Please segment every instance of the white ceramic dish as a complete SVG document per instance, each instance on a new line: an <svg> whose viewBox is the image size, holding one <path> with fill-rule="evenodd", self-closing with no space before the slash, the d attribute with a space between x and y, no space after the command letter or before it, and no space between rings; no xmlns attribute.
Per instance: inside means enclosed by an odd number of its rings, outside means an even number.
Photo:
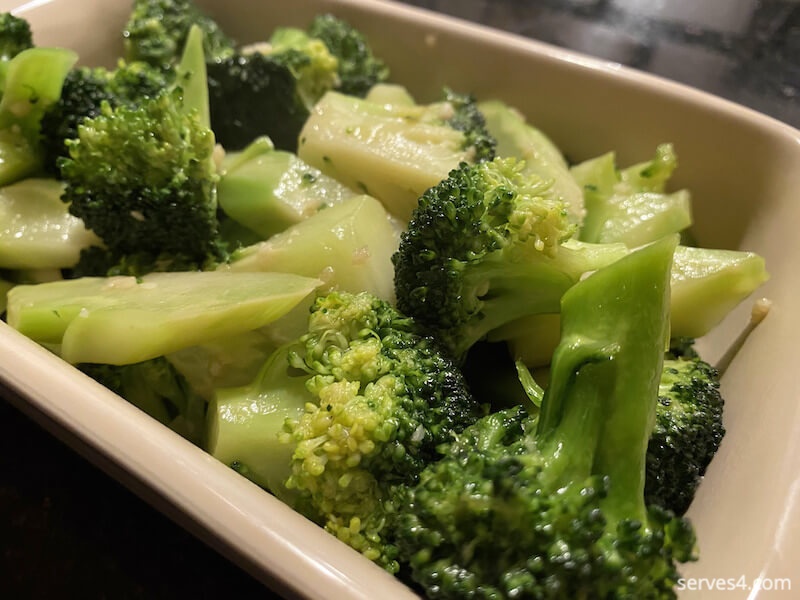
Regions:
<svg viewBox="0 0 800 600"><path fill-rule="evenodd" d="M687 588L700 587L703 591L681 593L688 597L753 598L800 595L800 391L797 366L800 313L795 309L800 283L794 272L800 261L800 132L771 119L686 87L531 41L380 0L309 0L286 2L230 0L200 2L241 42L261 39L275 24L305 24L316 12L333 11L367 32L378 54L390 62L395 80L406 83L419 98L431 97L444 84L485 97L499 97L520 108L575 160L615 149L623 164L646 157L662 141L674 142L681 164L674 184L693 190L697 236L703 245L753 250L765 256L773 279L758 293L774 300L773 311L737 357L723 382L728 433L689 513L697 527L702 560L684 568ZM0 328L0 378L21 396L19 406L155 505L270 585L309 598L405 598L413 595L397 581L233 472L3 324ZM0 10L15 9L31 21L37 43L75 48L87 64L110 64L121 48L119 33L130 6L129 0L35 0L20 6L19 0L0 1ZM746 321L749 307L744 304L700 344L708 360L718 358Z"/></svg>

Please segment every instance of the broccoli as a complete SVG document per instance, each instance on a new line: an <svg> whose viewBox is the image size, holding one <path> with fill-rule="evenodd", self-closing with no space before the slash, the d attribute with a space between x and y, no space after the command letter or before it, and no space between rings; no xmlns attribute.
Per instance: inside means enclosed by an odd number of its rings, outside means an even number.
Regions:
<svg viewBox="0 0 800 600"><path fill-rule="evenodd" d="M279 150L295 151L297 147L297 136L309 114L308 110L297 89L295 77L287 66L260 52L236 55L208 64L208 84L211 120L212 126L218 141L226 150L241 150L257 137L264 135L269 137Z"/></svg>
<svg viewBox="0 0 800 600"><path fill-rule="evenodd" d="M211 158L214 147L214 134L199 122L194 112L185 113L180 87L144 101L136 108L121 106L114 108L104 101L97 117L84 120L78 128L78 137L67 142L70 157L61 161L61 173L66 185L63 200L69 203L70 212L79 218L103 240L107 254L89 255L92 264L103 266L102 256L107 256L109 265L128 263L133 275L155 270L187 270L192 266L199 268L225 260L226 251L219 237L216 195L217 174Z"/></svg>
<svg viewBox="0 0 800 600"><path fill-rule="evenodd" d="M621 170L617 169L614 153L609 153L573 166L570 171L584 191L586 210L579 235L580 240L590 242L622 242L631 247L642 245L669 234L683 231L692 224L690 193L685 189L670 194L665 193L666 183L677 166L677 159L671 144L661 144L656 150L656 155L652 160L631 166Z"/></svg>
<svg viewBox="0 0 800 600"><path fill-rule="evenodd" d="M722 420L724 402L720 392L719 376L715 368L699 358L673 358L667 357L664 361L654 428L648 444L646 470L645 498L648 504L660 506L679 515L685 513L693 499L701 478L719 447L725 432Z"/></svg>
<svg viewBox="0 0 800 600"><path fill-rule="evenodd" d="M306 334L278 351L250 387L219 390L210 410L209 448L213 455L267 487L280 498L295 493L311 518L319 519L327 530L388 570L397 571L392 543L384 531L390 487L416 482L420 470L439 456L438 447L481 416L481 408L470 394L460 371L440 350L434 339L424 335L415 322L396 311L390 304L364 292L356 294L334 291L318 298L313 305Z"/></svg>
<svg viewBox="0 0 800 600"><path fill-rule="evenodd" d="M460 358L473 344L504 324L526 315L557 312L562 294L586 273L618 259L629 251L621 244L586 244L570 239L576 228L570 223L564 203L552 196L550 182L525 172L524 162L513 158L499 158L492 161L462 166L452 171L447 178L424 193L401 240L399 250L393 257L398 308L432 330L456 357Z"/></svg>
<svg viewBox="0 0 800 600"><path fill-rule="evenodd" d="M0 230L0 268L11 269L59 269L72 267L77 263L83 250L99 242L96 236L86 229L83 222L69 213L67 205L60 200L64 187L62 182L47 178L27 178L13 184L0 188L0 222L3 226Z"/></svg>
<svg viewBox="0 0 800 600"><path fill-rule="evenodd" d="M203 33L203 45L206 58L209 62L223 59L233 54L235 43L223 32L215 21L196 6L192 0L135 0L123 33L124 39L124 57L131 62L143 61L157 68L168 70L179 60L192 26L197 25Z"/></svg>
<svg viewBox="0 0 800 600"><path fill-rule="evenodd" d="M41 135L44 152L44 167L46 172L54 176L59 176L58 160L68 156L66 141L78 137L78 127L85 119L99 116L102 103L106 102L113 108L120 106L135 107L145 99L156 96L164 89L172 85L174 77L168 72L157 70L142 62L132 63L120 63L114 71L101 67L90 67L82 66L71 70L66 77L58 101L47 110L41 121Z"/></svg>
<svg viewBox="0 0 800 600"><path fill-rule="evenodd" d="M443 179L462 162L473 164L494 158L495 143L472 96L445 89L442 100L428 104L381 104L335 92L328 92L315 106L300 133L298 155L301 159L352 188L374 196L383 202L391 213L406 222L416 206L420 194Z"/></svg>
<svg viewBox="0 0 800 600"><path fill-rule="evenodd" d="M218 190L219 205L226 215L255 232L263 239L279 233L326 208L339 203L358 194L334 179L323 174L317 169L306 164L292 153L275 149L270 140L263 137L257 139L242 152L226 156L221 169Z"/></svg>
<svg viewBox="0 0 800 600"><path fill-rule="evenodd" d="M278 149L296 152L299 134L313 106L329 90L363 94L367 86L385 80L389 70L373 55L362 33L344 21L331 15L322 15L315 19L308 30L284 26L274 30L268 40L238 49L235 53L220 60L210 61L208 67L212 126L220 143L228 150L241 150L260 134L270 137Z"/></svg>
<svg viewBox="0 0 800 600"><path fill-rule="evenodd" d="M83 372L143 411L197 445L202 445L204 441L205 423L207 405L204 399L192 390L185 378L162 356L145 361L122 366L92 363L83 363L76 366Z"/></svg>
<svg viewBox="0 0 800 600"><path fill-rule="evenodd" d="M4 87L0 107L0 187L41 173L44 158L40 140L41 123L44 113L59 99L64 79L78 58L73 51L60 48L42 48L34 47L22 51L4 65Z"/></svg>
<svg viewBox="0 0 800 600"><path fill-rule="evenodd" d="M40 344L58 347L57 352L64 360L73 364L88 363L127 365L170 354L186 348L212 342L226 336L233 336L263 327L287 314L321 284L319 280L285 273L239 273L190 271L174 273L152 273L142 276L90 277L16 286L8 293L7 324Z"/></svg>
<svg viewBox="0 0 800 600"><path fill-rule="evenodd" d="M264 241L234 251L229 262L220 268L237 272L254 271L277 271L297 274L322 279L326 289L334 289L355 293L363 290L389 302L394 302L393 272L391 258L399 243L399 236L383 206L371 196L358 195L322 210Z"/></svg>
<svg viewBox="0 0 800 600"><path fill-rule="evenodd" d="M0 13L0 94L4 88L6 71L9 61L21 52L30 48L34 47L30 25L27 20L16 16L8 12Z"/></svg>
<svg viewBox="0 0 800 600"><path fill-rule="evenodd" d="M518 110L498 100L486 100L479 103L478 107L486 120L487 128L497 141L497 156L523 158L529 171L545 179L553 179L553 193L565 202L572 222L579 224L583 221L585 214L583 190L571 173L567 162L560 150L543 132L532 126Z"/></svg>
<svg viewBox="0 0 800 600"><path fill-rule="evenodd" d="M676 237L668 237L596 272L567 291L563 297L564 341L555 352L551 379L537 419L520 406L490 414L455 438L443 459L424 470L416 487L396 488L392 521L400 559L408 561L413 577L432 598L673 598L678 577L677 564L695 558L695 534L690 522L658 507L647 507L644 500L645 452L653 421L658 391L658 380L668 328L668 277Z"/></svg>
<svg viewBox="0 0 800 600"><path fill-rule="evenodd" d="M313 38L321 40L338 62L337 71L339 81L337 88L341 93L363 97L376 84L386 81L389 76L389 68L383 61L375 56L364 34L345 21L330 14L317 15L309 27L308 34Z"/></svg>

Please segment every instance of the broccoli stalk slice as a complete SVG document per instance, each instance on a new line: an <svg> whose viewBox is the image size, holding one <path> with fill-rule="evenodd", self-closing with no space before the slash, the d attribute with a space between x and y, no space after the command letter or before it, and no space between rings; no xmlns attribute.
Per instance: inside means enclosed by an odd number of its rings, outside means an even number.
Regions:
<svg viewBox="0 0 800 600"><path fill-rule="evenodd" d="M203 47L203 30L196 24L190 28L180 60L176 66L176 85L183 90L183 108L186 114L195 113L201 126L207 128L211 127L206 62Z"/></svg>
<svg viewBox="0 0 800 600"><path fill-rule="evenodd" d="M98 243L99 239L85 227L82 221L68 213L68 207L60 200L64 187L63 183L54 179L40 178L27 178L0 189L0 220L4 225L0 232L0 268L17 269L57 269L73 267L78 261L82 250Z"/></svg>
<svg viewBox="0 0 800 600"><path fill-rule="evenodd" d="M259 328L281 317L307 296L320 284L319 280L288 274L270 273L183 272L179 273L153 273L140 277L83 278L33 285L18 285L8 293L7 324L39 343L61 344L61 357L73 363L129 364L146 360L221 337Z"/></svg>
<svg viewBox="0 0 800 600"><path fill-rule="evenodd" d="M764 258L756 253L733 250L698 248L681 245L676 249L672 273L671 322L673 337L699 338L708 333L726 317L731 311L769 279Z"/></svg>
<svg viewBox="0 0 800 600"><path fill-rule="evenodd" d="M425 105L382 105L333 91L326 93L314 107L299 135L298 157L351 188L373 196L380 200L392 214L404 221L408 220L420 195L443 179L462 162L475 163L483 156L485 145L476 140L487 140L488 136L480 132L483 123L470 101L455 95L443 101ZM471 112L472 117L461 118L465 111Z"/></svg>
<svg viewBox="0 0 800 600"><path fill-rule="evenodd" d="M289 367L289 344L277 350L267 359L254 379L246 385L216 389L208 411L208 436L207 449L211 455L269 491L288 504L293 505L298 501L298 494L288 489L285 485L292 472L291 463L294 447L282 439L286 420L298 420L304 412L306 403L313 402L314 398L306 388L307 373Z"/></svg>
<svg viewBox="0 0 800 600"><path fill-rule="evenodd" d="M389 302L395 298L391 258L399 243L398 234L383 206L371 196L358 195L324 209L264 241L233 252L230 262L221 269L237 272L260 271L273 271L299 274L324 280L324 290L336 289L353 293L365 291Z"/></svg>
<svg viewBox="0 0 800 600"><path fill-rule="evenodd" d="M631 247L636 247L656 240L663 236L683 231L692 224L690 193L684 189L668 195L664 190L668 180L677 165L677 160L670 144L663 144L657 147L655 158L648 162L637 164L621 170L617 170L614 153L608 153L572 167L571 172L585 192L586 212L579 235L580 239L591 242L622 242Z"/></svg>
<svg viewBox="0 0 800 600"><path fill-rule="evenodd" d="M226 215L255 232L264 240L315 214L320 210L357 195L354 191L301 160L292 153L275 149L266 138L260 138L243 151L239 157L232 157L222 174L217 188L219 205Z"/></svg>
<svg viewBox="0 0 800 600"><path fill-rule="evenodd" d="M542 404L537 434L555 452L562 443L570 450L564 454L590 456L589 471L610 478L608 497L601 502L611 530L623 519L647 522L647 513L643 495L645 476L645 451L653 426L664 352L669 336L669 276L677 238L670 236L624 258L607 269L598 271L565 294L562 303L562 339L553 356L550 384ZM595 426L601 424L594 436L576 437L571 421L580 425L586 419ZM614 302L608 302L605 290L614 290Z"/></svg>
<svg viewBox="0 0 800 600"><path fill-rule="evenodd" d="M44 157L39 137L42 119L47 109L59 100L64 80L77 58L77 54L70 50L58 48L31 48L21 52L8 62L5 77L5 86L0 104L0 187L35 174L42 168Z"/></svg>

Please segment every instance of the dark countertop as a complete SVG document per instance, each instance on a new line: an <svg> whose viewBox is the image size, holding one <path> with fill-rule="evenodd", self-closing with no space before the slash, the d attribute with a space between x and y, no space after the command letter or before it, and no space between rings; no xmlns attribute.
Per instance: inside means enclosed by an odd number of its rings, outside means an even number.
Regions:
<svg viewBox="0 0 800 600"><path fill-rule="evenodd" d="M0 402L0 598L154 599L169 598L264 598L272 595L253 579L167 519L39 427L7 402L8 391ZM625 64L698 87L755 109L800 128L800 4L792 0L674 0L668 3L651 3L646 0L412 0L411 4L483 23Z"/></svg>

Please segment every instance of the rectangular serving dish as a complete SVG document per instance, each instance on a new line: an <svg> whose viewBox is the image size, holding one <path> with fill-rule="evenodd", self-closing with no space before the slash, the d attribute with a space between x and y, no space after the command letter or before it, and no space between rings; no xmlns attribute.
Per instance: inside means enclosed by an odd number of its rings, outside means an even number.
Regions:
<svg viewBox="0 0 800 600"><path fill-rule="evenodd" d="M384 0L329 0L282 2L239 0L199 2L241 43L264 39L275 25L305 25L315 13L334 12L366 32L377 54L388 61L395 81L406 84L418 100L433 99L445 85L486 98L499 98L519 108L575 161L615 150L621 165L647 158L659 142L673 142L681 163L673 184L692 190L697 238L704 246L747 249L764 255L772 278L758 293L774 301L771 314L749 339L723 380L728 433L689 513L697 529L702 559L682 569L687 579L681 597L732 599L782 595L766 588L780 586L787 598L800 591L800 429L797 369L800 311L795 310L800 282L794 271L800 260L800 132L770 118L693 89L606 62L472 24ZM266 583L287 594L310 598L362 599L415 597L405 586L243 478L29 340L0 323L0 380L17 395L17 405L153 504ZM121 31L131 0L5 0L0 5L30 19L38 45L61 45L78 51L84 64L112 64L121 51ZM717 360L748 320L749 306L746 302L699 344L706 359Z"/></svg>

